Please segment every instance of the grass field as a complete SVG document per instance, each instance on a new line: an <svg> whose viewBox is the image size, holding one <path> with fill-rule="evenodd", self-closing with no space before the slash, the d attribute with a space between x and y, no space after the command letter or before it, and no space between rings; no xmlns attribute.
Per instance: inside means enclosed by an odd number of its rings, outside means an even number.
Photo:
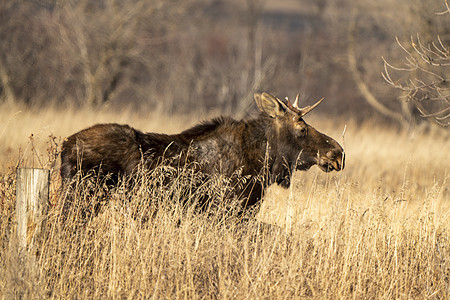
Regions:
<svg viewBox="0 0 450 300"><path fill-rule="evenodd" d="M273 185L268 191L258 218L261 222L276 224L280 227L267 228L259 222L251 222L245 227L229 224L219 216L198 215L189 210L184 212L172 199L177 185L167 190L152 189L152 177L144 178L125 206L123 189L112 193L98 216L85 223L74 220L64 225L57 222L60 201L57 152L63 138L87 126L102 122L126 123L144 131L176 133L212 115L184 116L170 116L126 110L121 112L47 109L32 111L18 107L0 107L0 297L5 299L18 298L107 298L133 299L137 298L168 299L182 298L195 299L297 299L302 298L325 299L447 299L450 295L450 139L447 132L435 131L426 133L404 132L370 122L361 125L351 121L327 120L312 115L305 120L313 126L336 139L346 150L346 167L342 172L326 174L315 167L308 171L295 173L291 189L285 190ZM39 240L38 253L29 257L19 256L15 227L15 182L14 171L16 166L52 167L51 200L47 231ZM152 221L141 224L133 215L154 212ZM81 201L91 197L79 189L75 197ZM36 262L31 270L25 267L32 258Z"/></svg>

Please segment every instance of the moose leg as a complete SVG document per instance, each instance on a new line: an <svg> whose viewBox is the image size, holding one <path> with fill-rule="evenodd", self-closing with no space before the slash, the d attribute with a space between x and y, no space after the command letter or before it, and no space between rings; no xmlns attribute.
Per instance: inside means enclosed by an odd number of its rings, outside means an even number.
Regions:
<svg viewBox="0 0 450 300"><path fill-rule="evenodd" d="M252 180L245 186L245 187L243 191L240 195L243 199L241 203L242 207L242 210L250 210L251 207L254 211L256 209L253 209L255 205L258 205L255 214L259 211L259 205L263 195L263 185L260 181Z"/></svg>

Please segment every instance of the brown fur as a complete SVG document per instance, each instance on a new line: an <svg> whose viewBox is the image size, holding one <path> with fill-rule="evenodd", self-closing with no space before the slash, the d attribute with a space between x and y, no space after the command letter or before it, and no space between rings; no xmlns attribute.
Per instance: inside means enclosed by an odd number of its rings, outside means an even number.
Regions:
<svg viewBox="0 0 450 300"><path fill-rule="evenodd" d="M254 95L261 113L257 118L239 121L224 117L205 122L175 135L144 133L127 125L109 124L99 124L83 130L67 138L63 144L61 156L62 161L61 174L64 181L71 179L79 169L84 173L100 165L103 173L130 175L143 160L148 169L152 169L163 158L169 158L172 166L182 166L187 162L198 162L199 170L205 174L221 173L230 176L241 167L242 175L251 177L250 184L237 191L237 195L241 195L244 208L255 204L261 199L264 188L275 182L287 188L290 184L290 176L295 169L306 170L316 163L323 171L342 170L344 163L344 153L342 147L333 139L319 132L305 122L300 114L288 113L280 100L264 93Z"/></svg>

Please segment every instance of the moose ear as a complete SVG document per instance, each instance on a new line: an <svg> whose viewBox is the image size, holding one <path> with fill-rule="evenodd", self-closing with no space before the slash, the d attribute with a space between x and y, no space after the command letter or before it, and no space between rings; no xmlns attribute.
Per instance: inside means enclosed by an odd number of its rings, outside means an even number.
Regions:
<svg viewBox="0 0 450 300"><path fill-rule="evenodd" d="M279 117L284 115L286 111L286 106L280 101L278 99L267 93L263 92L262 94L255 93L254 98L259 109L262 112L273 118Z"/></svg>

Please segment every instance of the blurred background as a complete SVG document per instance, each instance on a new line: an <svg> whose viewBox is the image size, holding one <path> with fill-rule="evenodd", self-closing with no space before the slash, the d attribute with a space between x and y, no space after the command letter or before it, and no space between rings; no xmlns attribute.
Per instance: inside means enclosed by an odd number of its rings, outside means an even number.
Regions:
<svg viewBox="0 0 450 300"><path fill-rule="evenodd" d="M419 124L433 124L448 125L450 112L448 84L449 70L450 15L446 0L373 1L367 0L102 0L39 0L31 1L1 0L0 8L0 102L6 105L22 105L26 107L83 107L121 109L125 107L145 112L158 110L170 113L185 113L215 111L241 118L255 110L253 92L266 91L282 98L293 98L299 92L304 106L322 97L327 98L316 113L341 119L350 118L359 122L369 119L409 128Z"/></svg>

